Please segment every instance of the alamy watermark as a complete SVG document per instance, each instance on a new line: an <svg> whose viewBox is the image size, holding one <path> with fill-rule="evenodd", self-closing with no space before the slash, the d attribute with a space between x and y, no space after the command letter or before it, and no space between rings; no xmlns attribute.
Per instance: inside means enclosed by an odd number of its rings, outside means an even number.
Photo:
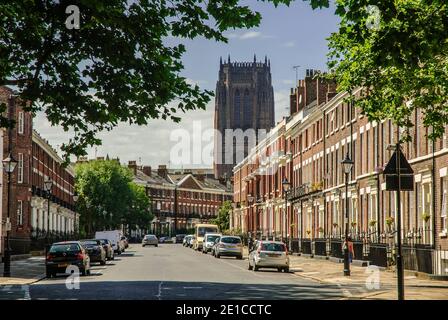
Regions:
<svg viewBox="0 0 448 320"><path fill-rule="evenodd" d="M71 30L74 29L80 29L80 11L78 6L74 5L70 5L66 7L65 13L69 15L66 19L65 24L66 28Z"/></svg>
<svg viewBox="0 0 448 320"><path fill-rule="evenodd" d="M177 166L204 165L217 164L232 165L240 163L244 160L250 164L258 164L263 167L262 175L272 175L276 173L279 167L279 153L268 155L264 153L265 149L256 150L254 149L260 141L275 141L279 135L274 132L268 134L267 130L263 129L248 129L244 130L240 128L234 129L226 129L222 132L215 129L203 129L200 121L193 121L193 128L190 130L180 128L171 131L170 136L170 141L175 143L170 150L170 164Z"/></svg>
<svg viewBox="0 0 448 320"><path fill-rule="evenodd" d="M370 5L366 7L366 9L368 16L366 22L366 27L371 30L377 31L380 27L381 17L381 13L379 8L375 5Z"/></svg>
<svg viewBox="0 0 448 320"><path fill-rule="evenodd" d="M66 278L65 282L66 288L69 290L79 290L80 288L80 272L78 267L74 265L70 265L66 268L66 272L70 275Z"/></svg>

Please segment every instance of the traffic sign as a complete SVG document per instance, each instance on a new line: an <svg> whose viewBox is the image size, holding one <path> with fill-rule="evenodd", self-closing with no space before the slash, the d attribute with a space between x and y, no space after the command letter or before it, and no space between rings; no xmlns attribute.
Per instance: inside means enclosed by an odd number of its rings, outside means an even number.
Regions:
<svg viewBox="0 0 448 320"><path fill-rule="evenodd" d="M392 156L386 166L383 172L386 182L386 191L398 191L398 181L397 154L399 158L400 174L400 191L412 191L414 186L414 172L411 166L402 152L401 153L401 149L395 150Z"/></svg>

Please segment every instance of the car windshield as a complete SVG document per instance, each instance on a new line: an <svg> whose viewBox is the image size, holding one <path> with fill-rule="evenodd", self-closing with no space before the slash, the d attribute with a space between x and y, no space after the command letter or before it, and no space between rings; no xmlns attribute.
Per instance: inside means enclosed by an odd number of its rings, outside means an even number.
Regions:
<svg viewBox="0 0 448 320"><path fill-rule="evenodd" d="M241 239L240 238L232 237L222 237L221 240L221 242L226 243L237 244L241 243Z"/></svg>
<svg viewBox="0 0 448 320"><path fill-rule="evenodd" d="M201 227L199 228L198 229L198 235L199 237L203 237L206 233L211 233L219 231L214 227Z"/></svg>
<svg viewBox="0 0 448 320"><path fill-rule="evenodd" d="M156 237L152 235L149 235L145 237L148 239L153 239Z"/></svg>
<svg viewBox="0 0 448 320"><path fill-rule="evenodd" d="M285 246L284 244L274 243L262 243L261 248L262 251L271 251L284 252L285 250Z"/></svg>
<svg viewBox="0 0 448 320"><path fill-rule="evenodd" d="M80 250L80 248L78 244L74 243L72 244L61 244L53 245L50 250L49 252L52 253L71 252L79 252Z"/></svg>
<svg viewBox="0 0 448 320"><path fill-rule="evenodd" d="M107 240L101 239L99 240L101 245L105 245L108 244Z"/></svg>
<svg viewBox="0 0 448 320"><path fill-rule="evenodd" d="M84 244L82 245L89 246L94 246L98 245L97 241L95 240L88 240L81 242Z"/></svg>
<svg viewBox="0 0 448 320"><path fill-rule="evenodd" d="M216 239L220 237L217 235L210 235L212 236L207 236L207 242L215 242Z"/></svg>

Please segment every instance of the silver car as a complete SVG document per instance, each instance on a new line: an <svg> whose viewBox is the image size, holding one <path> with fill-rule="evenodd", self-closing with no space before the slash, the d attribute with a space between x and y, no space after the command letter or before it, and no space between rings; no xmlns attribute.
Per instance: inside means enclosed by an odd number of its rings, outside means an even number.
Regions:
<svg viewBox="0 0 448 320"><path fill-rule="evenodd" d="M142 247L145 247L147 245L155 245L153 246L158 247L158 242L159 242L156 236L154 235L145 235L142 240Z"/></svg>
<svg viewBox="0 0 448 320"><path fill-rule="evenodd" d="M257 271L261 268L275 268L279 271L289 272L289 264L290 266L289 258L286 246L283 242L275 241L259 241L254 244L253 249L249 254L249 265L247 269Z"/></svg>
<svg viewBox="0 0 448 320"><path fill-rule="evenodd" d="M223 235L216 233L207 233L204 235L204 239L202 253L207 254L208 252L212 252L213 247L215 243L216 239L220 238Z"/></svg>
<svg viewBox="0 0 448 320"><path fill-rule="evenodd" d="M215 250L214 254L215 258L219 258L222 256L233 256L239 259L243 259L243 247L241 239L239 236L221 236L218 242L215 243Z"/></svg>

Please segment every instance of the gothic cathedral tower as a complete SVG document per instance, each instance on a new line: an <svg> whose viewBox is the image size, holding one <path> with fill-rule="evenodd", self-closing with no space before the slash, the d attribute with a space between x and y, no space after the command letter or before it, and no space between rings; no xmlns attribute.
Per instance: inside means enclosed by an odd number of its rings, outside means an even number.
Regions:
<svg viewBox="0 0 448 320"><path fill-rule="evenodd" d="M219 78L217 82L215 96L215 108L214 121L215 135L219 131L220 137L215 136L214 145L214 170L215 178L231 177L233 168L237 163L246 157L248 152L247 141L244 140L244 149L238 154L238 146L236 146L235 137L230 141L226 141L226 129L236 130L240 129L245 132L248 129L255 129L256 133L260 128L268 131L275 125L274 102L274 96L271 80L270 63L265 56L265 62L257 62L255 55L253 62L231 62L229 57L227 63L220 60Z"/></svg>

